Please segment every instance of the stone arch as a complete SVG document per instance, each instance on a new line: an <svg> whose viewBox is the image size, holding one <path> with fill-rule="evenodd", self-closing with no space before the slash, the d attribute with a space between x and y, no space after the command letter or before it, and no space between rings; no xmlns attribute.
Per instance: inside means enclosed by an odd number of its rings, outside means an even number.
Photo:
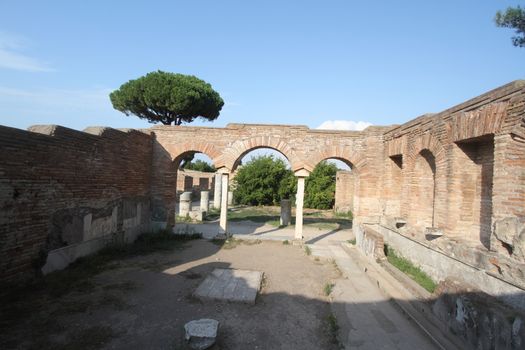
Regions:
<svg viewBox="0 0 525 350"><path fill-rule="evenodd" d="M172 161L175 166L178 166L183 156L189 153L202 153L206 155L211 159L214 166L217 167L217 160L220 156L220 152L215 145L210 144L205 142L188 142L178 145L180 144L168 148Z"/></svg>
<svg viewBox="0 0 525 350"><path fill-rule="evenodd" d="M445 156L445 151L442 145L434 136L429 133L422 135L413 141L412 146L408 153L409 160L412 160L418 156L422 151L426 149L430 151L434 156L436 160L436 169L440 169L440 167L445 165L446 161Z"/></svg>
<svg viewBox="0 0 525 350"><path fill-rule="evenodd" d="M353 150L349 150L349 147L341 146L334 146L330 147L327 147L313 156L308 162L308 166L313 170L317 164L324 160L331 159L336 159L341 161L348 165L354 172L358 171L363 169L366 163L364 158L360 153Z"/></svg>
<svg viewBox="0 0 525 350"><path fill-rule="evenodd" d="M218 157L216 167L219 168L225 167L231 171L234 171L238 165L243 156L251 151L262 148L269 148L279 152L289 161L292 170L295 171L304 167L303 163L297 156L291 146L281 139L269 136L257 136L259 137L254 137L244 140L238 140L225 149L223 153Z"/></svg>

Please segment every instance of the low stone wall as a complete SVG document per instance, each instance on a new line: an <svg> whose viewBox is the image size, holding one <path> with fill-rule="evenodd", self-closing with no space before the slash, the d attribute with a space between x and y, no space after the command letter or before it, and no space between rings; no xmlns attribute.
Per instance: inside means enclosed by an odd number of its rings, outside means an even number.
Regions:
<svg viewBox="0 0 525 350"><path fill-rule="evenodd" d="M385 258L384 249L384 239L380 234L369 227L364 225L354 225L353 230L355 234L356 238L356 245L361 251L365 255L370 257L374 259L381 259Z"/></svg>
<svg viewBox="0 0 525 350"><path fill-rule="evenodd" d="M469 288L463 283L458 283L451 280L446 280L440 284L435 292L437 297L432 306L432 313L446 326L449 331L465 340L473 349L523 349L525 345L525 320L524 314L493 302L493 298L481 292L474 292L473 288Z"/></svg>
<svg viewBox="0 0 525 350"><path fill-rule="evenodd" d="M460 281L481 291L512 307L525 311L525 289L499 278L494 274L480 267L468 264L464 262L465 256L454 256L454 251L450 245L448 249L439 249L436 244L424 243L378 224L368 225L358 224L354 224L354 228L357 238L363 232L369 232L374 231L379 233L387 244L413 263L418 266L433 279L437 282L445 281L447 279L452 279ZM364 244L365 254L371 255L366 252L368 244ZM372 237L365 234L365 242L367 236ZM471 251L472 249L465 249Z"/></svg>

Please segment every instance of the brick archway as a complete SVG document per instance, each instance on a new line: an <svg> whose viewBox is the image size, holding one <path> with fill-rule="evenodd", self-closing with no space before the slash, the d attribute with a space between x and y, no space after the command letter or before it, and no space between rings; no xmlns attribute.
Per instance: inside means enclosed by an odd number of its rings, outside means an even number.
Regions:
<svg viewBox="0 0 525 350"><path fill-rule="evenodd" d="M281 139L268 136L259 136L244 140L238 140L225 149L217 160L217 167L219 168L224 167L233 172L239 164L241 159L248 153L254 150L262 148L268 148L277 151L283 155L289 162L292 170L295 171L304 167L304 163L298 157L290 145Z"/></svg>
<svg viewBox="0 0 525 350"><path fill-rule="evenodd" d="M192 153L202 153L209 157L212 161L212 164L217 168L217 160L220 156L220 153L214 145L204 142L187 142L167 149L170 154L172 158L172 162L177 166L180 161L185 154Z"/></svg>
<svg viewBox="0 0 525 350"><path fill-rule="evenodd" d="M348 147L338 146L328 148L324 149L320 152L317 153L308 161L307 166L313 170L317 164L324 160L331 159L336 159L341 161L348 165L352 170L357 173L358 171L363 169L365 165L365 159L362 154L349 149Z"/></svg>

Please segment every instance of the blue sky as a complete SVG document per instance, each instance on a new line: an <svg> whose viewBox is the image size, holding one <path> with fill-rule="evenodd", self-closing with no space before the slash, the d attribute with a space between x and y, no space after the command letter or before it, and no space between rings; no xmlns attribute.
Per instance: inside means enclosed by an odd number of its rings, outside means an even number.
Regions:
<svg viewBox="0 0 525 350"><path fill-rule="evenodd" d="M516 79L525 79L525 49L511 46L512 30L495 27L493 20L496 10L524 3L520 1L261 1L43 1L5 0L0 3L0 124L21 128L36 124L58 124L81 130L92 125L142 128L152 125L135 117L127 117L112 108L107 94L127 81L158 69L195 75L209 82L227 102L217 121L193 124L220 127L232 122L255 123L304 124L314 129L326 121L335 128L353 128L358 121L380 125L402 123L427 112L437 112Z"/></svg>

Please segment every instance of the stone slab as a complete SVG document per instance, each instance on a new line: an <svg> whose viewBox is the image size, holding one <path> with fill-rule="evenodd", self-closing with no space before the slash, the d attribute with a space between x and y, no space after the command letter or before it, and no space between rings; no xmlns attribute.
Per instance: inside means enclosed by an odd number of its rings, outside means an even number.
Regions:
<svg viewBox="0 0 525 350"><path fill-rule="evenodd" d="M199 286L194 293L194 296L202 300L220 300L245 303L253 305L262 282L263 272L247 270L227 269L214 269Z"/></svg>

